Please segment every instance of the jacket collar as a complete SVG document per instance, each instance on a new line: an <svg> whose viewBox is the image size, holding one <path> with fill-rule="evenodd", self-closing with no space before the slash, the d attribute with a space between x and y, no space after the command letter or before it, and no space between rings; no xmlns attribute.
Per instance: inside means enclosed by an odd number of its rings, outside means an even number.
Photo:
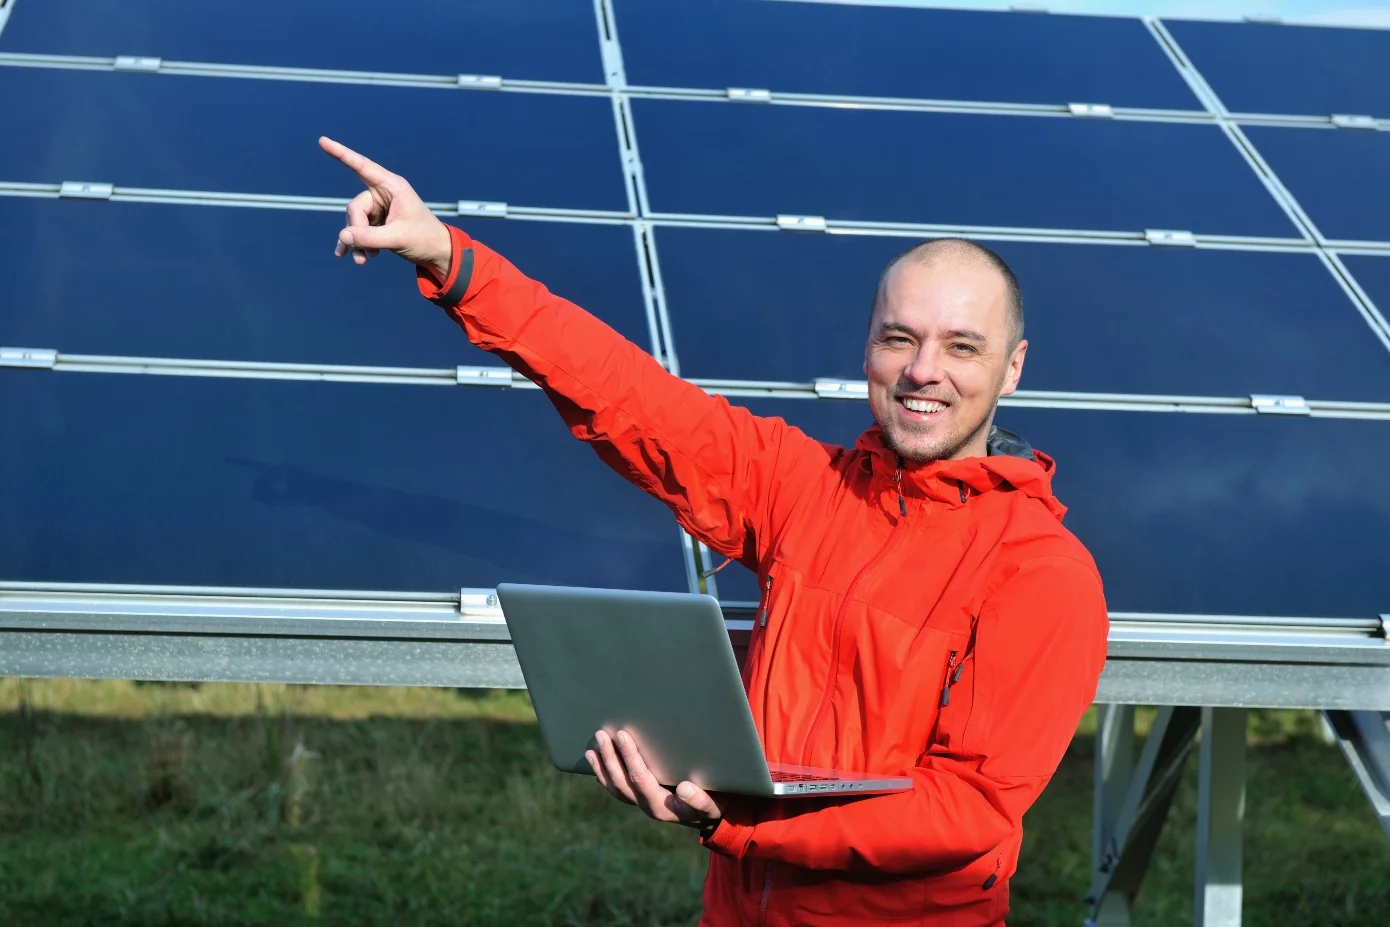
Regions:
<svg viewBox="0 0 1390 927"><path fill-rule="evenodd" d="M1040 500L1060 522L1067 508L1052 494L1051 479L1056 467L1052 457L1032 448L1026 440L996 426L991 429L988 441L988 456L920 463L909 461L903 463L902 490L908 498L925 498L957 506L962 504L962 488L967 490L966 496L1004 490L1015 490ZM869 455L875 475L891 481L898 467L898 455L884 444L881 427L874 425L856 441L856 449Z"/></svg>

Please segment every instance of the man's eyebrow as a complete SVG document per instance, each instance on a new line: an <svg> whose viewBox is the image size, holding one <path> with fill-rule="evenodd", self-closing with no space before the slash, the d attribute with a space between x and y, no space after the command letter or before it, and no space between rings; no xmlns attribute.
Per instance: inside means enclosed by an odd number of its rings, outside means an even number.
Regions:
<svg viewBox="0 0 1390 927"><path fill-rule="evenodd" d="M983 334L974 330L960 329L955 329L945 333L945 337L949 339L955 339L968 340L980 342L987 342L987 337Z"/></svg>
<svg viewBox="0 0 1390 927"><path fill-rule="evenodd" d="M892 332L907 334L916 337L918 333L907 325L897 322L884 322L880 324L878 331L881 334Z"/></svg>

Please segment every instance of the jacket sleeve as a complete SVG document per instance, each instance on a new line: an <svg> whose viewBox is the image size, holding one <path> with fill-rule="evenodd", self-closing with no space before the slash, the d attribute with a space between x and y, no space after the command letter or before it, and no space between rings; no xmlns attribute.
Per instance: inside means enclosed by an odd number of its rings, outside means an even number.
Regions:
<svg viewBox="0 0 1390 927"><path fill-rule="evenodd" d="M1018 830L1022 817L1054 773L1096 688L1105 657L1108 622L1100 581L1092 565L1066 556L1046 556L1022 562L986 601L979 615L974 648L973 699L960 699L942 712L959 711L952 723L961 733L947 745L932 745L910 772L914 787L905 792L838 801L813 810L760 821L772 805L790 807L790 802L736 801L705 842L712 850L734 857L749 857L815 869L924 875L958 869L988 854Z"/></svg>
<svg viewBox="0 0 1390 927"><path fill-rule="evenodd" d="M424 269L417 270L420 293L450 313L474 344L496 356L543 389L576 438L589 443L601 459L626 479L667 504L685 529L713 549L756 569L772 532L763 528L776 522L787 504L786 471L800 451L821 446L781 420L757 417L670 374L652 356L579 307L550 293L542 284L526 277L504 258L455 227L449 226L453 247L449 278L441 281Z"/></svg>

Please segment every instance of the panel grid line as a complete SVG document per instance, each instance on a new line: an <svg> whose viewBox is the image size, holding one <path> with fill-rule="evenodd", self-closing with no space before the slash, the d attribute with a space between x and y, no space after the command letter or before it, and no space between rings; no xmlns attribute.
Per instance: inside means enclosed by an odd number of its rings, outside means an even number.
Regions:
<svg viewBox="0 0 1390 927"><path fill-rule="evenodd" d="M504 78L495 86L459 85L458 76L302 68L267 65L245 65L184 61L163 61L154 75L211 77L388 86L407 88L565 95L604 96L612 91L611 85ZM1033 104L1001 101L816 94L775 91L763 103L779 105L992 115L1077 118L1065 104ZM0 66L115 71L116 58L0 52ZM1110 118L1118 121L1211 124L1214 116L1205 110L1172 110L1116 106ZM623 92L630 97L731 103L725 92L716 89L623 84ZM1309 129L1335 129L1331 116L1267 113L1227 113L1226 118L1232 122ZM1390 120L1379 120L1382 129L1390 129Z"/></svg>

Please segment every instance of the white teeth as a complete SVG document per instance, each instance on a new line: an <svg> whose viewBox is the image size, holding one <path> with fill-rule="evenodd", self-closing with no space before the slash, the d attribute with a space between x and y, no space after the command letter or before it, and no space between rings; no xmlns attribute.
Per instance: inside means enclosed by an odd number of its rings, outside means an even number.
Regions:
<svg viewBox="0 0 1390 927"><path fill-rule="evenodd" d="M945 404L933 401L919 399L905 398L902 400L905 407L910 410L921 413L930 413L942 411L946 408Z"/></svg>

